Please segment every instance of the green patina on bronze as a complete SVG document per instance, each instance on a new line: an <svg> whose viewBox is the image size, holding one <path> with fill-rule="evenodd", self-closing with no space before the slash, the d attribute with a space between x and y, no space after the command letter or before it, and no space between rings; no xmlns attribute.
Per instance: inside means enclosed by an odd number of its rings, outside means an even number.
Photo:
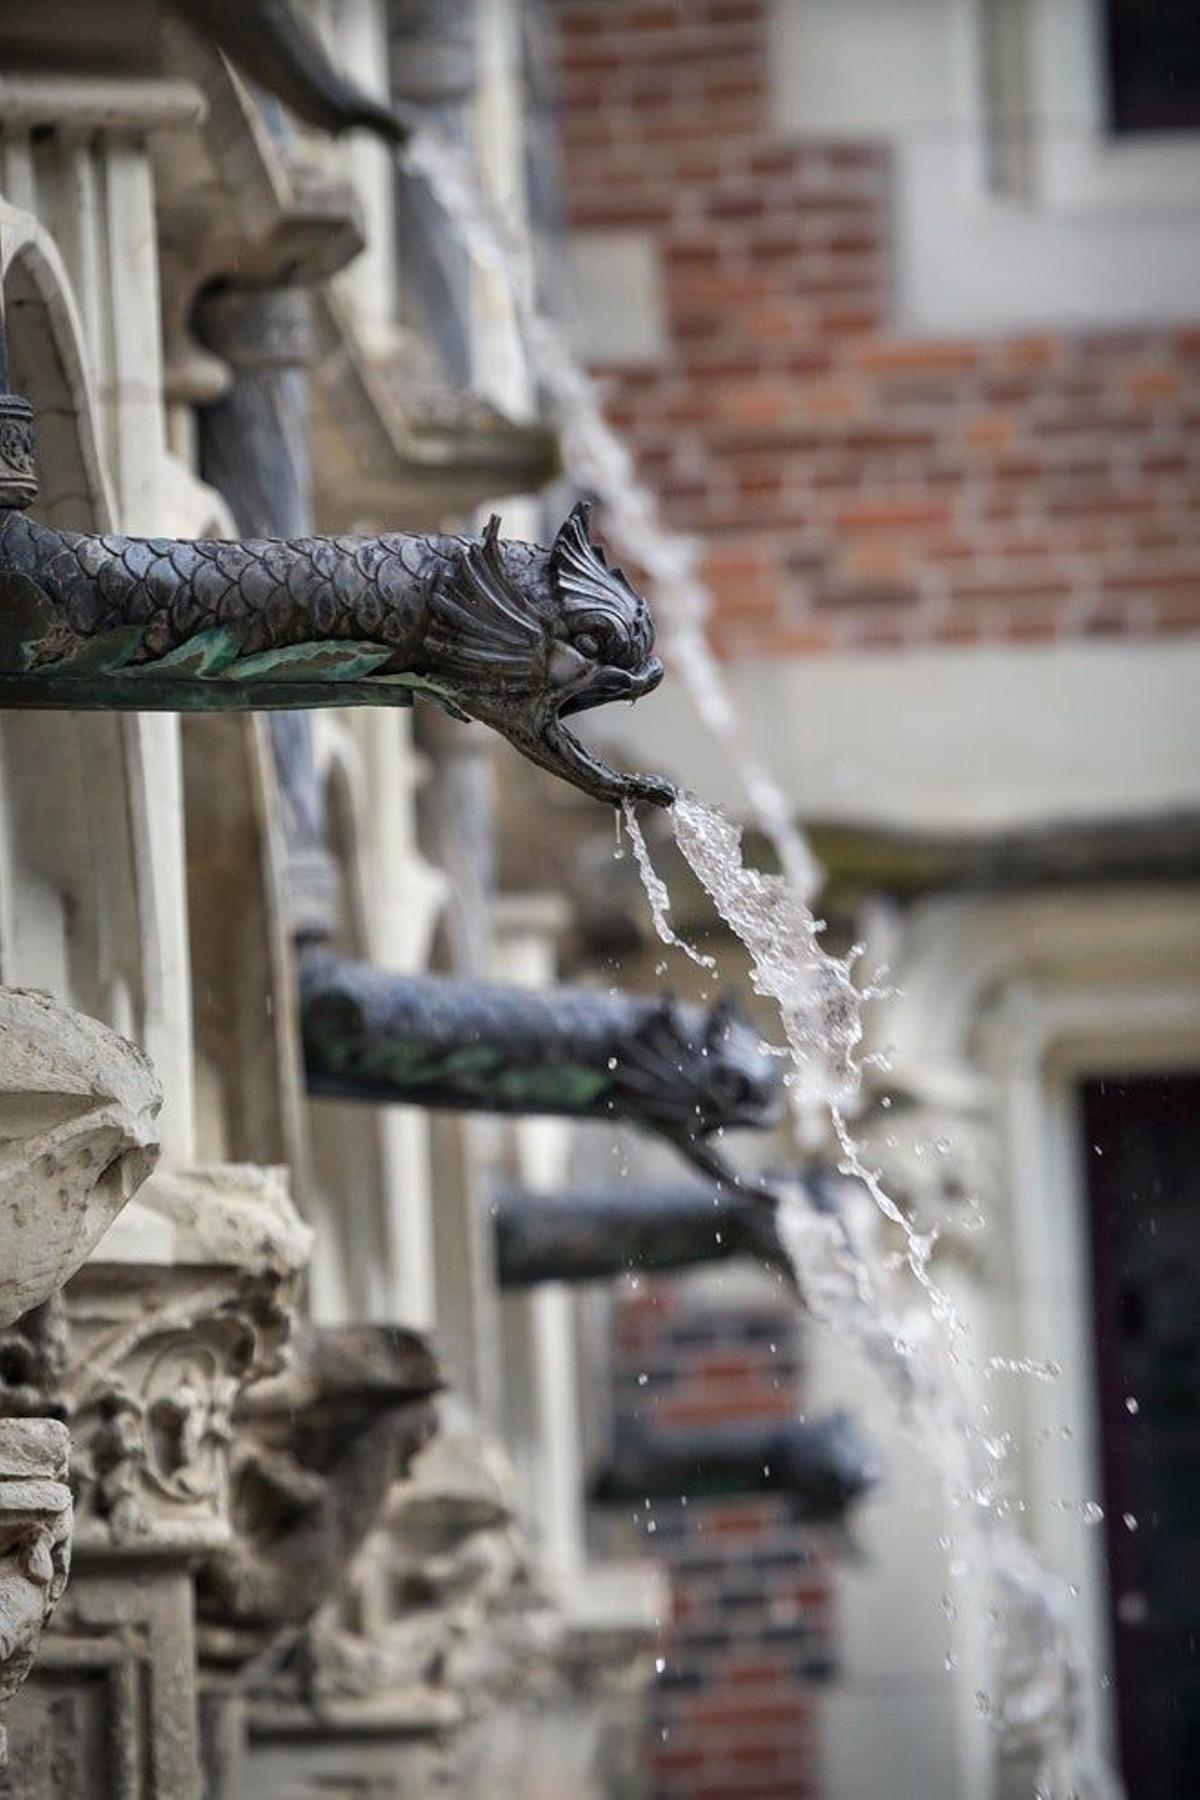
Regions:
<svg viewBox="0 0 1200 1800"><path fill-rule="evenodd" d="M526 756L599 799L671 802L673 791L656 778L619 774L586 750L561 722L566 716L618 699L635 700L656 686L661 676L649 608L590 540L586 509L576 508L549 548L501 539L496 518L479 539L415 534L281 540L180 540L81 535L47 528L19 512L0 511L0 707L207 711L410 704L415 693L499 731Z"/></svg>
<svg viewBox="0 0 1200 1800"><path fill-rule="evenodd" d="M732 1178L713 1141L726 1129L768 1126L778 1117L779 1067L727 1002L706 1009L679 1005L671 1000L580 989L535 990L434 976L402 976L310 946L301 958L301 1024L310 1093L374 1103L397 1102L433 1107L627 1120L666 1137L718 1180Z"/></svg>

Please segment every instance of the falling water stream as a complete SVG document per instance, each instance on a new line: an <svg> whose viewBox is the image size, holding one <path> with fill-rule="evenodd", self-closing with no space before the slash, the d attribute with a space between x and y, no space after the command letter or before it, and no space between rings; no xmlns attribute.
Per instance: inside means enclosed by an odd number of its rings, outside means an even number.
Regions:
<svg viewBox="0 0 1200 1800"><path fill-rule="evenodd" d="M882 1378L909 1436L936 1471L955 1524L953 1569L971 1571L988 1595L995 1695L981 1689L976 1703L991 1719L1004 1753L1029 1770L1037 1800L1119 1800L1121 1785L1092 1749L1067 1585L1042 1567L1011 1517L1004 1490L1005 1442L989 1434L970 1395L969 1378L977 1370L965 1324L929 1270L934 1239L917 1232L860 1153L849 1122L862 1082L863 1006L875 990L855 980L856 952L841 958L826 951L812 907L822 877L776 780L747 747L721 670L705 637L708 603L695 544L665 527L652 494L638 481L629 451L604 418L597 388L574 355L560 327L539 307L533 253L486 198L470 153L431 132L421 132L403 153L406 169L426 182L476 261L502 277L537 381L553 406L568 475L602 502L606 537L645 575L669 658L707 728L719 738L739 773L752 817L777 852L781 874L766 874L745 865L739 828L717 809L684 792L670 811L676 843L725 923L749 951L754 989L776 1005L790 1056L788 1091L800 1133L810 1137L816 1107L831 1125L841 1172L861 1185L902 1245L915 1303L896 1313L889 1262L873 1234L856 1231L848 1219L814 1211L798 1190L781 1189L777 1225L803 1300L814 1317L857 1351ZM631 806L624 816L659 936L711 970L714 962L678 937L669 923L669 894L654 868Z"/></svg>

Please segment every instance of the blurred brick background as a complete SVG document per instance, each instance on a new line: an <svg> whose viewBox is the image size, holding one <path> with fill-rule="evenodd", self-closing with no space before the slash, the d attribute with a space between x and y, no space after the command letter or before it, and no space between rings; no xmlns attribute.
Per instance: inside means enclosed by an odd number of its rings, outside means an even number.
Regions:
<svg viewBox="0 0 1200 1800"><path fill-rule="evenodd" d="M652 1705L646 1760L654 1796L709 1800L817 1796L820 1791L816 1716L821 1684L833 1670L832 1593L828 1544L819 1532L791 1521L781 1496L763 1494L715 1501L692 1496L628 1509L622 1537L656 1558L669 1573L674 1611L660 1647L663 1663ZM620 1302L614 1340L614 1409L616 1417L667 1439L708 1426L795 1418L803 1398L802 1333L795 1305L766 1291L753 1305L715 1300L710 1281L643 1281Z"/></svg>
<svg viewBox="0 0 1200 1800"><path fill-rule="evenodd" d="M845 647L1048 641L1074 635L1179 633L1200 627L1200 328L938 339L898 337L889 314L894 271L890 154L877 143L800 140L771 131L766 6L758 0L559 0L556 14L568 222L576 242L633 234L650 250L661 309L661 353L600 365L612 421L625 434L670 523L706 542L714 643L723 655L805 656ZM822 1677L837 1657L827 1553L766 1499L740 1504L659 1508L643 1529L672 1574L675 1609L648 1752L657 1796L801 1796L821 1792L815 1721ZM802 1395L796 1320L709 1306L665 1282L624 1303L619 1319L617 1406L669 1432L692 1424L786 1414Z"/></svg>
<svg viewBox="0 0 1200 1800"><path fill-rule="evenodd" d="M611 407L673 524L708 541L716 643L724 654L806 654L842 646L1050 639L1069 634L1172 633L1200 627L1200 328L938 340L897 338L888 326L892 260L888 155L873 144L802 141L770 132L765 6L757 0L686 0L686 4L559 0L560 70L569 218L573 232L638 231L653 245L666 321L667 351L654 365L603 366Z"/></svg>

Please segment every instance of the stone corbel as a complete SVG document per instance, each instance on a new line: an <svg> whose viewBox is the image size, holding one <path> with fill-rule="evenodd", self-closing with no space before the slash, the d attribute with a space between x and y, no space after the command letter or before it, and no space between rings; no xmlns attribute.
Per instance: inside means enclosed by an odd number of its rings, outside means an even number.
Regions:
<svg viewBox="0 0 1200 1800"><path fill-rule="evenodd" d="M312 1329L299 1345L286 1372L249 1390L238 1413L233 1475L234 1541L204 1565L197 1583L197 1607L202 1626L202 1651L210 1670L236 1670L274 1650L286 1662L315 1612L345 1584L350 1566L377 1519L391 1487L436 1428L433 1398L442 1383L433 1355L419 1335L391 1326Z"/></svg>
<svg viewBox="0 0 1200 1800"><path fill-rule="evenodd" d="M7 1326L58 1290L79 1267L155 1165L158 1153L155 1120L162 1099L159 1084L144 1054L100 1023L61 1005L44 993L0 988L0 1328Z"/></svg>
<svg viewBox="0 0 1200 1800"><path fill-rule="evenodd" d="M421 345L411 336L392 357L370 357L345 299L328 285L313 296L316 343L313 391L315 508L322 530L345 533L397 515L430 528L463 519L494 496L535 492L552 480L561 465L557 435L545 422L513 420L478 394L455 388L436 373Z"/></svg>
<svg viewBox="0 0 1200 1800"><path fill-rule="evenodd" d="M7 1704L27 1677L37 1654L43 1630L66 1584L70 1563L72 1506L67 1477L68 1438L65 1426L51 1419L0 1419L0 1785L6 1760L5 1712Z"/></svg>
<svg viewBox="0 0 1200 1800"><path fill-rule="evenodd" d="M204 116L196 132L152 141L163 272L164 393L169 407L209 405L226 393L232 375L219 350L200 341L193 328L196 303L206 289L230 277L251 286L311 286L326 280L362 250L364 233L355 196L344 183L319 179L312 171L292 166L268 128L254 99L217 48L208 38L167 20L163 34L169 63L192 78L203 96Z"/></svg>

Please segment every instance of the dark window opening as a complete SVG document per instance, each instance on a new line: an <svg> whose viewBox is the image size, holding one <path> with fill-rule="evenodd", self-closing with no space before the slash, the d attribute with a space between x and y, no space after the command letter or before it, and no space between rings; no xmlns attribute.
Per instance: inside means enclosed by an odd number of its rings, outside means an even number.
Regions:
<svg viewBox="0 0 1200 1800"><path fill-rule="evenodd" d="M1118 134L1200 130L1200 0L1104 0L1111 130Z"/></svg>

